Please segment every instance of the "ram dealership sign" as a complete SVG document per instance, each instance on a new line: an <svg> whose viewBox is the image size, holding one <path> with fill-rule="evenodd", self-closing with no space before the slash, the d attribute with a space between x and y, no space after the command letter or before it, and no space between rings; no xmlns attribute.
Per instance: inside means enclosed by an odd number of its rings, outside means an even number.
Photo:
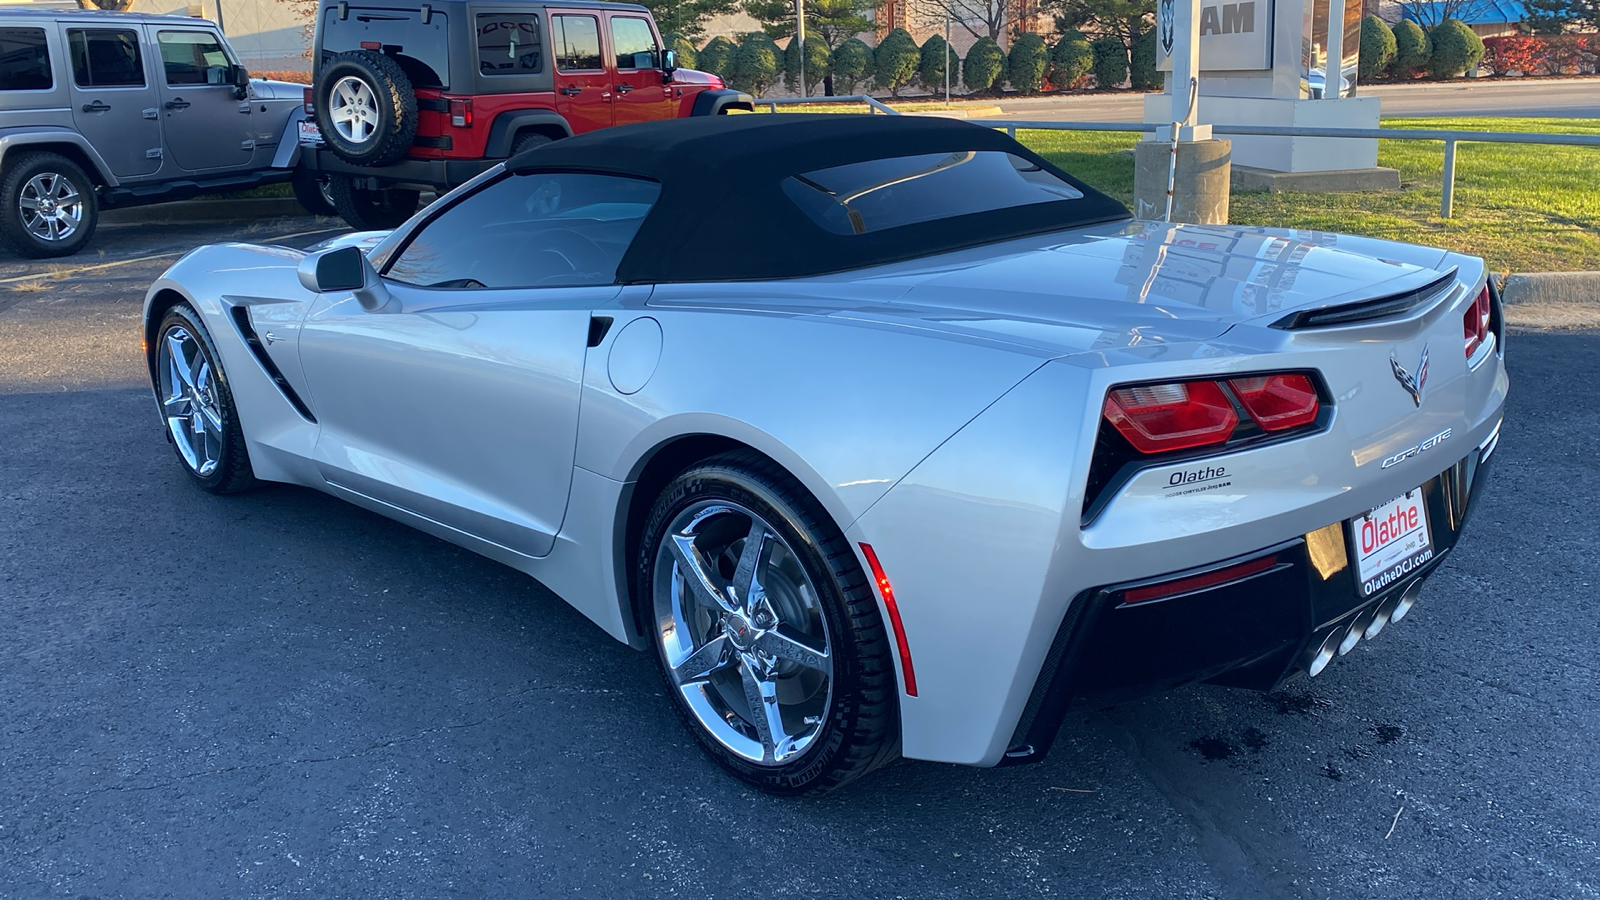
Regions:
<svg viewBox="0 0 1600 900"><path fill-rule="evenodd" d="M1201 0L1199 15L1199 70L1204 71L1228 71L1263 70L1271 68L1272 11L1273 0L1242 0L1227 2ZM1170 55L1173 39L1173 0L1160 0L1157 5L1158 25L1158 71L1171 71Z"/></svg>

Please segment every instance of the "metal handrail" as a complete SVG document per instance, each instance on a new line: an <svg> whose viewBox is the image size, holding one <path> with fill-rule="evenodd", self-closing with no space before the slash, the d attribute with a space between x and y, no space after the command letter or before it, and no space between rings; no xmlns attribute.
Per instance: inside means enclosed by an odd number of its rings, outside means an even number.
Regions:
<svg viewBox="0 0 1600 900"><path fill-rule="evenodd" d="M770 111L775 113L777 105L824 104L851 103L862 104L869 106L869 114L902 115L899 111L868 95L845 95L841 96L774 98L764 98L757 103L768 106Z"/></svg>
<svg viewBox="0 0 1600 900"><path fill-rule="evenodd" d="M1600 135L1518 132L1475 131L1443 129L1404 129L1250 125L1212 125L1213 133L1236 135L1438 141L1445 145L1441 195L1441 218L1452 218L1457 144L1462 142L1583 146L1600 147ZM983 119L981 125L1004 130L1015 139L1017 130L1039 130L1150 133L1162 126L1158 123L1132 122L1077 122ZM901 114L886 105L864 94L842 97L783 98L759 101L776 111L776 104L833 103L862 103L887 114Z"/></svg>

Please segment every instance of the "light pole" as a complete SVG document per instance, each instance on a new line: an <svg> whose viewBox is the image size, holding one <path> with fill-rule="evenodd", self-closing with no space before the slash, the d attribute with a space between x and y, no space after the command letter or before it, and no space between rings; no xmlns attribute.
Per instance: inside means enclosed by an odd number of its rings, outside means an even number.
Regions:
<svg viewBox="0 0 1600 900"><path fill-rule="evenodd" d="M945 103L948 107L950 103L951 78L950 63L951 49L950 45L951 31L951 24L949 12L946 10L945 21L945 58L944 62L945 88Z"/></svg>
<svg viewBox="0 0 1600 900"><path fill-rule="evenodd" d="M801 98L807 97L807 85L805 74L806 55L805 42L804 0L795 0L796 9L798 52L799 89Z"/></svg>

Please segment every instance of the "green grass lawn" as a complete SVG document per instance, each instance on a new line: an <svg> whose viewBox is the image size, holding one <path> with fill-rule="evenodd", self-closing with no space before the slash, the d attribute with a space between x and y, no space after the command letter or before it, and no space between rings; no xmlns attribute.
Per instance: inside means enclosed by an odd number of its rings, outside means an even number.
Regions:
<svg viewBox="0 0 1600 900"><path fill-rule="evenodd" d="M1600 270L1600 148L1529 145L1458 144L1453 219L1439 218L1443 143L1385 140L1379 144L1379 164L1400 170L1402 191L1346 194L1239 192L1231 197L1231 220L1238 223L1328 230L1415 242L1483 256L1494 271ZM1018 137L1027 145L1099 189L1131 204L1133 189L1132 156L1111 154L1134 145L1136 134L1024 131ZM1383 127L1579 133L1600 135L1600 119L1465 118L1461 119L1384 119Z"/></svg>

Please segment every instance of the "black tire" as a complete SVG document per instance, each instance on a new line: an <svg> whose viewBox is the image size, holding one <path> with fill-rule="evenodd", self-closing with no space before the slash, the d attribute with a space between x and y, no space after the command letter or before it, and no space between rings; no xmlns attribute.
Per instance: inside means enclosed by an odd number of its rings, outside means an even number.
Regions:
<svg viewBox="0 0 1600 900"><path fill-rule="evenodd" d="M417 100L410 81L396 61L380 52L360 50L337 54L318 74L313 94L316 120L323 138L335 155L352 164L367 166L380 166L395 162L407 154L415 139L418 122ZM331 98L335 88L347 78L362 82L375 101L373 129L358 141L344 135L335 126L334 112L336 105Z"/></svg>
<svg viewBox="0 0 1600 900"><path fill-rule="evenodd" d="M352 177L338 174L329 175L328 190L335 210L353 228L360 230L389 230L399 227L417 211L420 193L415 190L392 188L373 190L355 187Z"/></svg>
<svg viewBox="0 0 1600 900"><path fill-rule="evenodd" d="M47 258L71 255L81 250L92 237L98 221L98 203L94 184L81 167L66 157L50 152L16 153L10 160L0 184L0 235L20 255L31 258ZM23 209L23 203L38 204L40 187L54 199L70 196L77 200L77 221L57 239L48 236L63 226L55 210L43 215L36 209ZM35 233L36 229L44 231L44 236Z"/></svg>
<svg viewBox="0 0 1600 900"><path fill-rule="evenodd" d="M296 200L309 213L315 216L328 217L338 216L339 212L333 203L328 183L328 176L321 175L304 167L299 167L294 170L291 185Z"/></svg>
<svg viewBox="0 0 1600 900"><path fill-rule="evenodd" d="M157 332L157 342L151 351L157 361L156 396L158 407L162 412L164 430L184 471L200 488L215 494L235 493L253 487L256 483L243 434L241 422L226 374L220 362L220 356L200 317L188 304L180 303L167 312ZM181 335L191 336L209 365L209 378L205 381L206 391L221 419L220 451L214 458L214 468L204 472L184 455L174 431L184 427L167 419L169 389L168 383L179 383L163 370L169 339L177 339ZM186 406L191 412L195 407L191 400Z"/></svg>
<svg viewBox="0 0 1600 900"><path fill-rule="evenodd" d="M511 156L514 157L523 152L547 144L552 143L554 139L548 135L541 133L525 133L517 137L512 147Z"/></svg>
<svg viewBox="0 0 1600 900"><path fill-rule="evenodd" d="M881 618L873 588L846 538L817 502L794 477L767 458L750 451L739 451L708 459L675 477L657 499L642 531L641 554L635 565L637 595L647 611L652 609L658 552L676 516L705 500L737 504L761 516L793 552L814 588L826 622L832 654L831 700L814 740L797 758L786 763L755 764L728 750L699 722L671 674L667 653L657 628L650 630L663 679L683 722L710 756L739 779L765 792L784 796L831 791L899 757L898 686L892 645Z"/></svg>

